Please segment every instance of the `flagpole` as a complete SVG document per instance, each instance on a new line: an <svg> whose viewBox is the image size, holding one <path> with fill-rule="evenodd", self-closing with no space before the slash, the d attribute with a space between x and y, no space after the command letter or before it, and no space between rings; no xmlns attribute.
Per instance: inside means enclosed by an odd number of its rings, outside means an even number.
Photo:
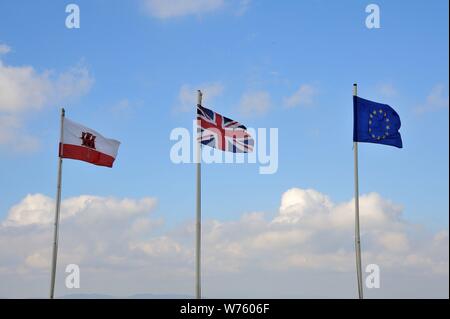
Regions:
<svg viewBox="0 0 450 319"><path fill-rule="evenodd" d="M59 147L60 149L58 161L58 172L57 183L56 206L55 211L54 234L53 248L52 259L51 282L50 291L50 299L54 299L54 297L56 270L57 261L58 241L59 222L60 216L61 190L62 170L62 161L63 163L62 154L63 130L65 111L63 107L61 110L60 135L60 142Z"/></svg>
<svg viewBox="0 0 450 319"><path fill-rule="evenodd" d="M361 252L360 233L359 210L359 189L358 166L358 143L354 140L353 150L354 148L354 176L355 198L355 240L356 262L357 275L358 287L358 291L359 299L363 299L363 294L362 271ZM357 96L357 84L353 84L353 96Z"/></svg>
<svg viewBox="0 0 450 319"><path fill-rule="evenodd" d="M197 146L196 181L196 299L201 299L201 145L200 141L197 141ZM202 104L202 92L198 89L198 95L197 104L200 105Z"/></svg>

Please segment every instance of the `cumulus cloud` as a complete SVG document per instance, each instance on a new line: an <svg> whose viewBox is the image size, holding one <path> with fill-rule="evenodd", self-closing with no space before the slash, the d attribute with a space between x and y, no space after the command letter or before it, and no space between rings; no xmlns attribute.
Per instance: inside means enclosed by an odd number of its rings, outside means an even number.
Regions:
<svg viewBox="0 0 450 319"><path fill-rule="evenodd" d="M197 104L197 99L198 95L197 90L201 90L203 94L202 104L206 106L210 105L214 99L222 94L224 90L224 86L219 82L212 83L206 83L194 86L187 84L182 85L179 91L178 100L178 104L175 108L175 111L180 112L192 112Z"/></svg>
<svg viewBox="0 0 450 319"><path fill-rule="evenodd" d="M171 1L163 0L143 0L144 7L149 14L155 17L162 19L184 16L189 15L199 15L216 11L224 6L224 0L169 0Z"/></svg>
<svg viewBox="0 0 450 319"><path fill-rule="evenodd" d="M204 219L202 236L204 290L207 297L355 297L354 215L353 200L335 203L326 195L315 190L294 188L282 193L279 211L274 215L262 212L247 213L233 220ZM139 292L192 294L194 278L194 252L195 224L190 221L167 228L154 212L156 200L152 198L130 199L84 195L63 200L62 207L59 265L57 285L57 294L74 293L64 288L64 266L74 262L81 267L81 292L98 292L124 296ZM375 193L360 196L363 257L363 266L375 263L381 267L382 288L365 292L370 297L435 297L448 298L448 254L449 242L448 229L433 233L403 220L403 207L385 199ZM54 205L54 200L41 194L29 195L12 207L0 227L0 279L5 285L0 286L0 294L9 297L45 296L47 292Z"/></svg>
<svg viewBox="0 0 450 319"><path fill-rule="evenodd" d="M78 65L58 74L53 71L45 71L40 73L30 66L9 66L4 64L0 60L0 112L15 113L33 110L38 110L50 104L59 102L67 98L80 96L86 94L90 89L93 83L92 79L87 68L82 65Z"/></svg>
<svg viewBox="0 0 450 319"><path fill-rule="evenodd" d="M421 114L429 112L437 111L443 109L448 109L449 105L448 85L438 84L433 87L431 91L427 97L425 103L415 108L416 113Z"/></svg>
<svg viewBox="0 0 450 319"><path fill-rule="evenodd" d="M20 151L33 151L37 149L39 145L39 141L34 137L26 133L23 122L26 113L37 111L49 106L58 104L68 99L78 97L87 93L93 85L93 80L86 66L79 64L70 68L63 72L57 72L50 70L39 72L32 66L16 66L6 65L0 58L0 125L0 146L6 146L13 150ZM0 56L9 52L10 48L4 44L0 46Z"/></svg>
<svg viewBox="0 0 450 319"><path fill-rule="evenodd" d="M115 219L127 219L131 215L138 214L139 212L152 210L155 204L155 200L151 198L144 198L139 200L108 198L86 195L65 199L61 205L61 220L75 216L86 222L90 223L102 218ZM44 225L54 222L54 215L55 203L53 199L47 196L40 194L28 195L19 203L11 208L7 217L3 224L7 226Z"/></svg>
<svg viewBox="0 0 450 319"><path fill-rule="evenodd" d="M327 196L315 190L307 189L306 190L294 188L286 192L282 198L279 214L274 220L274 222L286 224L294 224L300 222L318 228L331 228L335 229L352 227L354 220L354 202L352 201L338 204L334 204ZM386 223L393 227L402 225L401 217L402 207L384 199L378 193L370 193L360 197L360 202L361 218L363 218L368 222L366 228L380 228Z"/></svg>
<svg viewBox="0 0 450 319"><path fill-rule="evenodd" d="M271 98L269 93L265 91L257 91L255 92L248 92L244 94L241 98L239 105L239 112L245 116L258 116L266 114L269 110L271 106Z"/></svg>
<svg viewBox="0 0 450 319"><path fill-rule="evenodd" d="M317 88L309 84L302 84L292 95L284 99L284 105L290 108L297 107L309 107L313 105L314 103L314 98L317 96L318 92Z"/></svg>
<svg viewBox="0 0 450 319"><path fill-rule="evenodd" d="M407 237L404 233L389 232L385 232L385 233L380 235L377 239L382 246L387 250L395 252L399 252L408 251L409 249L409 241Z"/></svg>

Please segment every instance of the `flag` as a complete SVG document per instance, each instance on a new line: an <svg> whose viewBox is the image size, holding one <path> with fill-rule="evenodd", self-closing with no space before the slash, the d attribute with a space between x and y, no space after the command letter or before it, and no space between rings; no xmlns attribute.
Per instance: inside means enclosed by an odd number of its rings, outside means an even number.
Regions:
<svg viewBox="0 0 450 319"><path fill-rule="evenodd" d="M354 114L354 124L353 141L358 142L365 142L389 145L402 148L402 139L399 130L401 126L400 117L394 109L388 105L378 103L354 96L353 100Z"/></svg>
<svg viewBox="0 0 450 319"><path fill-rule="evenodd" d="M197 134L198 141L205 145L224 151L236 153L248 153L253 151L254 141L251 135L247 132L247 128L238 122L223 116L215 112L200 105L197 105L197 123L198 127Z"/></svg>
<svg viewBox="0 0 450 319"><path fill-rule="evenodd" d="M120 142L115 140L106 138L97 132L80 124L74 122L64 117L63 120L63 133L59 148L59 156L62 158L66 158L84 161L90 163L100 166L112 167L115 159L117 155Z"/></svg>

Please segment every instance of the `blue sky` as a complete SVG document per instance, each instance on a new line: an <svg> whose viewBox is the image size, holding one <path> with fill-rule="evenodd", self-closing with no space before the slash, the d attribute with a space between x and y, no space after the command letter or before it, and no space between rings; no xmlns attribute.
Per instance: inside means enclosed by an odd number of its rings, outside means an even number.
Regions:
<svg viewBox="0 0 450 319"><path fill-rule="evenodd" d="M169 152L173 142L168 139L171 129L178 127L191 128L194 112L179 112L182 85L194 89L215 85L221 88L206 106L252 127L279 128L279 169L275 175L259 175L257 165L203 165L203 213L205 217L226 221L236 219L244 213L262 211L275 215L280 205L281 194L291 188L314 189L326 194L336 203L352 200L353 194L352 107L352 83L358 82L359 96L393 106L401 116L404 149L370 144L360 144L360 194L375 192L403 207L403 218L433 230L448 229L449 193L448 48L448 1L376 1L381 10L381 29L368 29L365 25L367 1L225 1L208 11L164 17L145 7L145 1L75 0L81 11L81 29L66 29L65 1L18 1L0 2L0 43L10 48L0 59L4 66L13 67L31 66L39 76L50 70L49 79L56 83L60 75L74 67L88 71L89 88L57 99L49 98L36 107L24 105L21 112L0 110L0 116L12 115L22 123L14 134L32 136L38 146L19 151L0 138L0 219L6 218L10 209L27 195L39 193L54 198L56 184L59 107L64 106L68 117L122 142L114 169L108 169L68 160L64 161L63 198L89 194L101 196L140 198L149 196L157 198L156 215L165 219L167 227L192 220L195 212L195 168L193 164L175 165L170 161ZM245 114L241 112L242 96L263 91L269 99L267 111ZM285 101L302 86L312 87L311 102L286 108Z"/></svg>
<svg viewBox="0 0 450 319"><path fill-rule="evenodd" d="M225 92L210 107L254 127L278 127L280 137L279 172L272 176L260 176L254 167L230 167L221 164L204 168L204 213L226 218L230 211L238 213L278 206L278 194L288 187L299 186L320 189L337 201L352 198L353 192L351 84L357 82L361 96L392 105L401 115L405 148L400 150L374 145L361 145L360 150L361 193L375 191L403 204L411 218L435 225L448 223L448 109L417 115L413 109L425 103L432 88L439 83L448 84L448 37L445 1L437 1L432 5L419 1L404 3L381 2L382 29L372 30L365 28L365 1L356 1L347 5L318 1L288 2L283 6L266 1L255 2L244 16L236 16L231 7L205 16L191 16L162 20L150 18L141 11L138 1L123 7L119 1L80 1L81 29L75 30L65 29L65 3L6 1L1 6L2 17L0 24L0 39L13 49L3 60L10 65L31 65L37 70L61 70L78 63L85 63L95 80L91 92L80 98L64 102L68 117L91 126L123 142L116 166L112 171L66 160L64 171L64 196L88 193L137 197L148 194L160 197L160 211L176 219L189 218L194 208L194 169L192 165L174 166L167 155L173 142L168 139L171 129L178 126L190 128L192 113L174 114L179 88L184 84L222 83ZM3 148L2 168L12 167L3 172L1 208L3 212L27 193L40 192L53 196L56 177L55 147L58 133L58 110L56 105L39 113L26 115L26 130L42 139L42 147L33 154L12 154ZM256 90L269 92L273 101L269 112L263 116L241 119L235 111L242 93ZM282 101L304 83L313 83L319 91L314 106L308 109L284 109ZM124 99L131 103L125 117L115 115L110 110ZM379 88L385 85L393 86L394 96L382 96ZM249 191L245 197L239 195L243 190ZM208 191L209 186L220 191ZM178 203L170 201L174 195Z"/></svg>

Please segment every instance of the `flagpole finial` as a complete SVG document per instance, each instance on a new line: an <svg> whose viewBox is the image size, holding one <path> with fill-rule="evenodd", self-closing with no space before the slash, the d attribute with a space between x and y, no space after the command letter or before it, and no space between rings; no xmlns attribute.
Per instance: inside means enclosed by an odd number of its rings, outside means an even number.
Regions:
<svg viewBox="0 0 450 319"><path fill-rule="evenodd" d="M202 94L201 90L197 90L198 94L197 104L200 105L202 104L202 98L203 92Z"/></svg>

